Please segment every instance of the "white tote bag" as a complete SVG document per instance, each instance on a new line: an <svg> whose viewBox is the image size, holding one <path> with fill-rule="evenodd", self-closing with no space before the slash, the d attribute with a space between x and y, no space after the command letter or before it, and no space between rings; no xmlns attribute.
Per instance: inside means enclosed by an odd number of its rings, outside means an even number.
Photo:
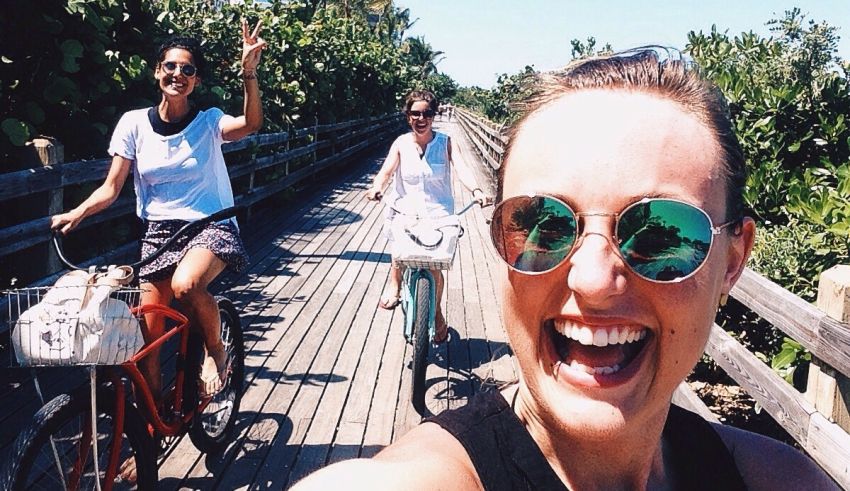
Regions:
<svg viewBox="0 0 850 491"><path fill-rule="evenodd" d="M132 268L126 267L112 267L107 273L89 273L82 271L73 271L64 275L49 289L40 302L23 312L15 324L12 340L18 362L23 366L109 364L121 364L142 348L144 341L138 321L125 301L111 297L112 293L132 281Z"/></svg>

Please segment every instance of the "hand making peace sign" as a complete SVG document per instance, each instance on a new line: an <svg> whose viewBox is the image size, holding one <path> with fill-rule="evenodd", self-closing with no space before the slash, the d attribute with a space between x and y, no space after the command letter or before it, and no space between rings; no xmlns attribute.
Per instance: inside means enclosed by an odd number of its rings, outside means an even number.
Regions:
<svg viewBox="0 0 850 491"><path fill-rule="evenodd" d="M259 21L253 31L249 33L249 28L247 20L243 19L242 22L243 44L242 61L241 60L243 72L255 71L259 64L261 52L266 47L266 42L258 36L263 21Z"/></svg>

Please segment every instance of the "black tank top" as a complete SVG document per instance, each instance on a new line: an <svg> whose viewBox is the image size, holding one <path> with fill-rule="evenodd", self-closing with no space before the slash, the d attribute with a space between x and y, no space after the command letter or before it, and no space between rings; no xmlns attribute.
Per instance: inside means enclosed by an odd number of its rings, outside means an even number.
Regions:
<svg viewBox="0 0 850 491"><path fill-rule="evenodd" d="M465 407L444 412L427 420L437 424L454 436L465 448L484 487L487 491L504 490L566 490L566 486L562 483L524 426L499 392L486 392L475 395ZM662 437L671 450L664 454L673 459L670 470L677 489L690 490L745 490L746 486L729 451L709 423L695 414L672 404Z"/></svg>

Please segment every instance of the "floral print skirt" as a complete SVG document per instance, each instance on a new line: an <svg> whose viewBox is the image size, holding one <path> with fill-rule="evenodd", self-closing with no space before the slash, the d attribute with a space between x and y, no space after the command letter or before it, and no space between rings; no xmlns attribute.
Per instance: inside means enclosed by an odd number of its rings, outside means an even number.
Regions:
<svg viewBox="0 0 850 491"><path fill-rule="evenodd" d="M157 259L141 268L139 278L141 282L156 282L171 278L179 262L191 248L201 248L210 250L230 268L238 272L244 270L248 263L248 258L238 229L232 221L211 223L195 232L184 235L173 244ZM183 226L188 222L180 220L166 220L162 221L145 221L141 249L141 257L148 257L169 239Z"/></svg>

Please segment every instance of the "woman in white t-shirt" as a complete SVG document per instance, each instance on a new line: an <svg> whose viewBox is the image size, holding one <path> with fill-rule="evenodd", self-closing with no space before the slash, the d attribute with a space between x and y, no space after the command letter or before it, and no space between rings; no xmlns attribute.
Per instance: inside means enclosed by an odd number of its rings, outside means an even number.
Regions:
<svg viewBox="0 0 850 491"><path fill-rule="evenodd" d="M143 221L142 257L148 255L166 241L185 223L200 219L235 204L221 148L222 142L238 140L260 129L263 119L257 75L261 52L266 44L259 36L260 23L251 31L243 19L242 74L244 85L244 115L237 117L226 115L218 108L199 110L190 103L189 96L200 82L206 65L199 42L193 38L173 37L160 47L154 75L163 97L157 106L127 112L119 119L108 150L113 157L107 180L74 210L52 217L51 227L65 233L73 229L86 217L102 211L115 201L127 177L132 173L137 199L137 214ZM220 337L220 320L215 298L206 290L210 282L228 266L238 271L247 265L247 257L234 220L211 224L171 246L167 252L139 272L144 293L141 302L168 305L175 297L203 336L207 353L202 365L199 386L203 395L212 395L220 389L230 363ZM158 353L145 359L142 367L152 391L158 396L161 392ZM146 322L151 342L164 332L164 320L159 315L146 315Z"/></svg>
<svg viewBox="0 0 850 491"><path fill-rule="evenodd" d="M467 167L452 160L451 139L446 135L432 130L432 126L439 104L433 93L424 90L410 92L405 101L405 111L411 131L400 136L393 143L381 168L374 178L373 186L366 192L367 199L376 200L392 180L387 201L400 207L418 211L424 209L428 216L437 217L454 214L451 171L453 166L461 183L472 192L474 199L484 202L486 196L476 184L475 177ZM394 309L400 302L401 270L394 262L386 290L378 305L385 309ZM436 307L436 331L434 342L439 344L447 339L448 329L438 300ZM431 270L436 282L437 298L442 298L443 282L442 271ZM390 210L387 216L387 230L391 230L390 223L396 214Z"/></svg>

